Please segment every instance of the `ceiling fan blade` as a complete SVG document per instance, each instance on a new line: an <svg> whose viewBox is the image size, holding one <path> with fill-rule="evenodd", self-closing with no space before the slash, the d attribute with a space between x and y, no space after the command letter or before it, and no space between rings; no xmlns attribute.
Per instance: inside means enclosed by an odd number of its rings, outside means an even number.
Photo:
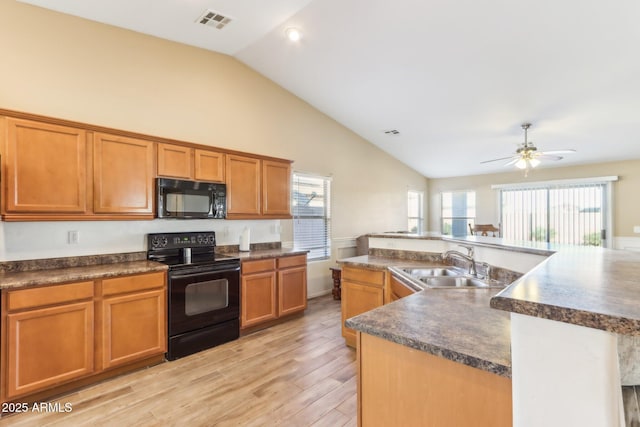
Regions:
<svg viewBox="0 0 640 427"><path fill-rule="evenodd" d="M541 153L537 155L536 154L535 158L541 160L553 160L555 161L563 159L563 157L562 156L550 155L546 153Z"/></svg>
<svg viewBox="0 0 640 427"><path fill-rule="evenodd" d="M549 154L553 155L560 154L569 154L574 153L577 151L573 149L562 149L560 150L556 150L544 151L540 153L543 154Z"/></svg>
<svg viewBox="0 0 640 427"><path fill-rule="evenodd" d="M518 162L521 158L520 156L513 156L510 161L504 164L504 166L509 166L513 165Z"/></svg>
<svg viewBox="0 0 640 427"><path fill-rule="evenodd" d="M510 157L506 157L489 160L480 162L481 164L488 163L492 162L505 160L510 159L517 159L520 157L518 156L508 156Z"/></svg>

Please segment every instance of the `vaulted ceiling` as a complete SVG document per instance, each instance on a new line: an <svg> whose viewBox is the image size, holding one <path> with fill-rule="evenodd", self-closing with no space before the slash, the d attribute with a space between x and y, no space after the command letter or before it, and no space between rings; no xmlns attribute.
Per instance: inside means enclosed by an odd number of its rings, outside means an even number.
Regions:
<svg viewBox="0 0 640 427"><path fill-rule="evenodd" d="M640 158L640 138L637 131L640 108L640 3L636 0L597 1L593 0L484 0L426 0L162 0L18 0L38 6L231 55L272 80L427 177L444 177L509 171L503 161L481 164L485 160L511 156L524 140L521 123L532 122L528 137L542 151L571 148L577 151L555 162L544 162L540 167L560 166ZM296 44L287 39L284 31L292 26L300 30L303 36ZM209 26L198 23L207 11L214 12Z"/></svg>

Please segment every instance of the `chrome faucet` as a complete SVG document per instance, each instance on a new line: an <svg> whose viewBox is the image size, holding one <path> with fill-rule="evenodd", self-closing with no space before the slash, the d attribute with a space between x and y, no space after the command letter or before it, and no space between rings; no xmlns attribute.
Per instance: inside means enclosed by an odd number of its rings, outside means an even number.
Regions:
<svg viewBox="0 0 640 427"><path fill-rule="evenodd" d="M443 262L447 258L455 255L456 256L464 260L469 262L469 268L468 272L472 277L477 277L477 272L476 263L474 257L474 249L472 246L460 245L460 246L466 248L468 253L466 255L461 252L455 250L451 250L444 252L441 256Z"/></svg>

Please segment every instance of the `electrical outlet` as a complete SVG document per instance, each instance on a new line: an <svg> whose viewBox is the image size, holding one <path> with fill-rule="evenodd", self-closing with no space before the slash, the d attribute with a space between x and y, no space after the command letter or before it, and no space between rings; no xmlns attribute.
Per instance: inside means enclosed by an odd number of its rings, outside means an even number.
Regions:
<svg viewBox="0 0 640 427"><path fill-rule="evenodd" d="M633 232L636 233L640 233L640 226L634 226L633 228Z"/></svg>
<svg viewBox="0 0 640 427"><path fill-rule="evenodd" d="M79 231L74 231L69 231L68 234L68 244L78 244L79 242Z"/></svg>

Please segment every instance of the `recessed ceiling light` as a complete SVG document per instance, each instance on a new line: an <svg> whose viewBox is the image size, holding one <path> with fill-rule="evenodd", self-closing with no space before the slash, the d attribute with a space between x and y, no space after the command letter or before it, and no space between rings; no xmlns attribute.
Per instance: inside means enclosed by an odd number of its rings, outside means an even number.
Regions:
<svg viewBox="0 0 640 427"><path fill-rule="evenodd" d="M285 33L287 37L290 41L296 42L300 40L302 36L301 32L296 28L294 27L290 27L285 30Z"/></svg>

